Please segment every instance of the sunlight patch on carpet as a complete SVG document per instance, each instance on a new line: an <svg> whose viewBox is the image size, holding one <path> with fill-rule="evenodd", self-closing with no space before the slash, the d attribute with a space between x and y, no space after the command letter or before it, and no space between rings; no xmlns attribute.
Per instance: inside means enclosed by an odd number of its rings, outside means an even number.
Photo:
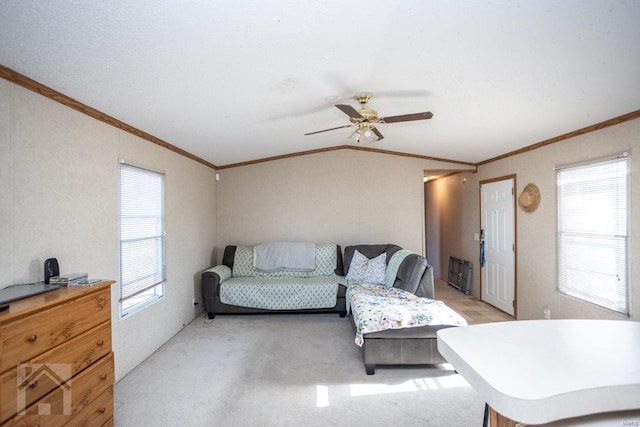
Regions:
<svg viewBox="0 0 640 427"><path fill-rule="evenodd" d="M395 393L414 392L424 390L429 390L446 389L462 387L469 387L469 384L459 375L451 375L451 376L432 378L422 378L409 380L403 383L390 385L390 384L350 384L351 397L355 397Z"/></svg>
<svg viewBox="0 0 640 427"><path fill-rule="evenodd" d="M327 407L329 406L329 387L327 386L321 385L317 385L316 388L316 405L318 408Z"/></svg>

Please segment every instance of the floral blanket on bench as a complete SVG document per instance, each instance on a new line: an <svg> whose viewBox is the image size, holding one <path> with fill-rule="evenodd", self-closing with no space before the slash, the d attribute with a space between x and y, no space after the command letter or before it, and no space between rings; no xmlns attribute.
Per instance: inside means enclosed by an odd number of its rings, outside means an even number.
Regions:
<svg viewBox="0 0 640 427"><path fill-rule="evenodd" d="M356 335L355 342L358 346L362 346L364 342L364 334L385 330L434 325L442 325L463 326L468 324L465 319L446 305L442 301L419 297L401 289L365 283L350 285L347 294L347 299L350 303L356 327Z"/></svg>

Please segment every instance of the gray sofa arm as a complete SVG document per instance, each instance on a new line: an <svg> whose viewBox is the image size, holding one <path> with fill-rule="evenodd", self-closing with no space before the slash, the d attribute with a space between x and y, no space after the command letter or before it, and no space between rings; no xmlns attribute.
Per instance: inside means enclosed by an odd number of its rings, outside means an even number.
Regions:
<svg viewBox="0 0 640 427"><path fill-rule="evenodd" d="M420 282L423 276L427 266L427 262L425 258L417 254L413 254L406 256L398 268L395 281L393 287L399 288L417 295L422 296L417 294L420 286Z"/></svg>
<svg viewBox="0 0 640 427"><path fill-rule="evenodd" d="M203 272L201 278L201 283L205 310L207 313L209 319L213 319L215 315L214 309L215 305L215 299L219 292L219 286L221 282L231 277L231 269L225 265L218 265Z"/></svg>
<svg viewBox="0 0 640 427"><path fill-rule="evenodd" d="M433 268L428 264L427 260L423 256L416 254L412 254L407 256L399 267L394 287L403 289L420 297L434 299L434 289Z"/></svg>
<svg viewBox="0 0 640 427"><path fill-rule="evenodd" d="M418 288L415 293L418 296L433 299L435 299L434 278L433 271L433 267L428 264L420 281Z"/></svg>

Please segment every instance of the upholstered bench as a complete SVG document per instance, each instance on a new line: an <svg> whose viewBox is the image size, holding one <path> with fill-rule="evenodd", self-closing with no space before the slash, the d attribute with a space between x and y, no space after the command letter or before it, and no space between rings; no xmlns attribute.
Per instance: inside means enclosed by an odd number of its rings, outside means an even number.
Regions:
<svg viewBox="0 0 640 427"><path fill-rule="evenodd" d="M356 334L355 343L361 346L366 373L370 375L374 374L377 365L423 365L438 364L447 362L437 350L437 331L444 328L466 325L466 321L457 313L440 301L434 300L434 285L432 268L424 257L406 251L395 245L360 245L346 247L344 257L346 278L350 278L349 269L353 267L354 254L359 257L363 255L371 260L384 254L386 258L385 279L383 283L370 283L348 282L347 302Z"/></svg>
<svg viewBox="0 0 640 427"><path fill-rule="evenodd" d="M439 364L447 362L437 349L437 340L436 332L441 329L452 327L452 325L438 325L436 326L428 326L388 330L364 334L364 342L362 348L363 359L367 375L373 375L377 365L426 365Z"/></svg>

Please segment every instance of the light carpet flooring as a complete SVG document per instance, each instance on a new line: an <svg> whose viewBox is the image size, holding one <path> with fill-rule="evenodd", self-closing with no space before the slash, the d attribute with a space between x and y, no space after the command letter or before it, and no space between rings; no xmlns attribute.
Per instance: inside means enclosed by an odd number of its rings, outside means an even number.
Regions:
<svg viewBox="0 0 640 427"><path fill-rule="evenodd" d="M349 318L341 318L336 314L311 314L307 315L235 315L217 316L212 322L199 316L117 384L115 388L115 426L308 426L458 426L481 425L484 407L481 397L447 364L430 367L377 367L375 376L366 376L359 348L354 343L354 333ZM454 291L446 302L455 309L455 299L464 308L463 302L479 302ZM439 280L436 297L448 295L447 285Z"/></svg>

